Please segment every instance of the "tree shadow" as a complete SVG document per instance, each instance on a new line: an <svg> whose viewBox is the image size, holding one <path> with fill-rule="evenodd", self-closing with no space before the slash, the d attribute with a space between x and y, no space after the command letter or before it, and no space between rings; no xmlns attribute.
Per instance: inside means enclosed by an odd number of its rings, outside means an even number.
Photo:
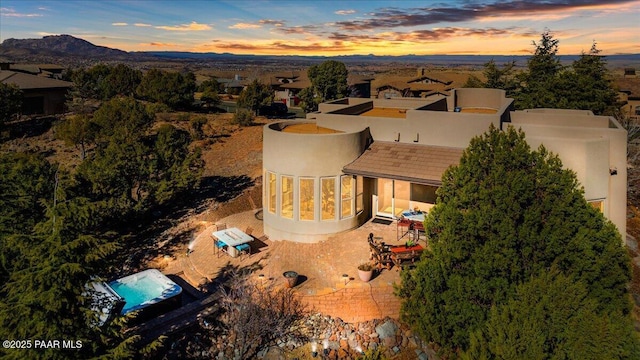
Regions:
<svg viewBox="0 0 640 360"><path fill-rule="evenodd" d="M57 118L52 116L48 116L44 117L32 117L25 120L17 121L9 123L5 123L5 128L8 132L9 135L7 140L11 140L21 138L27 138L36 137L45 134L50 130Z"/></svg>
<svg viewBox="0 0 640 360"><path fill-rule="evenodd" d="M254 185L254 180L245 175L225 177L221 176L212 176L203 178L199 187L179 196L177 200L168 205L156 207L141 218L129 224L130 228L124 232L134 235L125 236L121 242L121 251L114 255L114 267L111 276L119 276L138 270L143 266L162 255L175 253L194 240L197 235L195 229L189 228L168 237L165 232L173 227L188 215L202 212L208 208L213 201L222 203L231 200L240 195L247 189ZM158 239L163 239L161 244Z"/></svg>

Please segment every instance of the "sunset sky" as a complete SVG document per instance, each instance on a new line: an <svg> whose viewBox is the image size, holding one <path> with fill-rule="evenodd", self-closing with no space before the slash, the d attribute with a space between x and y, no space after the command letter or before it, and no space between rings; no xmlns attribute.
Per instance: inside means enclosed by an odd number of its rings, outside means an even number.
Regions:
<svg viewBox="0 0 640 360"><path fill-rule="evenodd" d="M11 38L39 38L46 35L69 34L99 45L130 51L169 51L226 52L239 54L328 55L370 54L381 55L428 54L484 54L527 55L533 50L532 41L538 40L546 27L560 41L559 54L578 54L589 49L594 39L605 55L625 53L640 53L640 0L626 1L501 1L497 0L413 1L306 1L268 1L246 0L222 1L114 1L80 1L0 0L0 40Z"/></svg>

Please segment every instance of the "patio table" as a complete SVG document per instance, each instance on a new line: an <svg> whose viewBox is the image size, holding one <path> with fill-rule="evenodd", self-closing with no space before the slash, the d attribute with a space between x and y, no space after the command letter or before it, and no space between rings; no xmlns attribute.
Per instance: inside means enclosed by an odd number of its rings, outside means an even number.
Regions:
<svg viewBox="0 0 640 360"><path fill-rule="evenodd" d="M237 228L233 227L228 229L216 231L211 234L216 239L224 243L228 246L227 253L232 257L237 257L237 251L235 246L247 243L253 241L253 237L245 233Z"/></svg>
<svg viewBox="0 0 640 360"><path fill-rule="evenodd" d="M406 210L402 212L402 217L409 220L417 222L424 222L425 218L425 212L421 211L416 212L408 210Z"/></svg>
<svg viewBox="0 0 640 360"><path fill-rule="evenodd" d="M424 249L421 245L415 245L413 246L396 246L390 248L391 253L391 258L394 264L399 268L411 267L415 265L415 261L419 259Z"/></svg>

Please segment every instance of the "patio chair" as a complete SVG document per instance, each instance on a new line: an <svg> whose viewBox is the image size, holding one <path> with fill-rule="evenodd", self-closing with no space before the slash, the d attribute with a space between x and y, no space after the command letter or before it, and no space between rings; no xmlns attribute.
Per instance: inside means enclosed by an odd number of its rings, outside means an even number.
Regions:
<svg viewBox="0 0 640 360"><path fill-rule="evenodd" d="M227 227L226 223L219 223L221 224L216 224L216 230L218 231L227 229Z"/></svg>
<svg viewBox="0 0 640 360"><path fill-rule="evenodd" d="M214 249L218 257L220 257L220 253L224 251L225 253L226 251L227 245L223 242L217 239L213 238L214 244Z"/></svg>
<svg viewBox="0 0 640 360"><path fill-rule="evenodd" d="M251 251L251 248L249 244L245 243L246 244L242 244L235 246L236 249L240 255L249 255Z"/></svg>
<svg viewBox="0 0 640 360"><path fill-rule="evenodd" d="M250 235L251 236L253 232L254 229L250 226L247 226L247 227L244 232L248 235Z"/></svg>

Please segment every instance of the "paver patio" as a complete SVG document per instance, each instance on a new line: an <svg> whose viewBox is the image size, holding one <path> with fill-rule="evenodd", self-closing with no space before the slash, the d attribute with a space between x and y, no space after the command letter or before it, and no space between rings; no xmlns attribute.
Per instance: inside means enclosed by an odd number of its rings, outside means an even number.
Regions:
<svg viewBox="0 0 640 360"><path fill-rule="evenodd" d="M216 224L204 223L194 241L191 252L187 256L187 248L175 255L176 259L170 262L163 272L170 274L179 274L196 287L208 283L218 281L226 276L225 272L231 269L244 270L252 270L252 275L261 281L272 282L276 286L284 286L285 280L281 273L290 270L296 271L301 277L293 290L313 303L322 305L321 296L330 295L326 298L336 309L342 308L342 317L349 317L349 309L354 309L353 304L339 304L335 302L351 302L350 298L366 291L379 309L381 300L373 296L377 293L393 298L393 284L400 282L400 272L395 268L383 270L368 283L363 282L358 278L357 267L360 263L369 261L370 254L367 239L370 232L390 245L399 245L405 242L406 238L398 241L396 234L396 222L387 225L374 223L370 221L356 229L337 234L324 241L311 244L268 240L264 239L262 221L256 215L257 210L251 210L226 217L216 222L243 230L250 226L253 230L252 234L256 239L252 244L253 253L248 256L233 258L224 253L216 255L210 234L216 230ZM399 309L399 302L388 311L382 310L374 312L384 316L396 314ZM330 297L342 290L348 295ZM366 316L351 317L359 321Z"/></svg>

